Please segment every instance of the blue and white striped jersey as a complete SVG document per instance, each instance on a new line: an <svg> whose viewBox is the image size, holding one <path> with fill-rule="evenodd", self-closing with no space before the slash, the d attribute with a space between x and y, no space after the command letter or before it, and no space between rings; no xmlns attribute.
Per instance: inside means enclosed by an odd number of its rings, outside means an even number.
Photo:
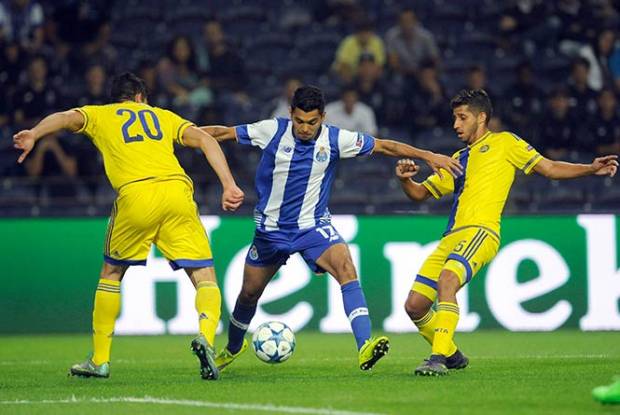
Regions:
<svg viewBox="0 0 620 415"><path fill-rule="evenodd" d="M284 118L276 118L236 127L237 140L241 144L257 146L262 149L263 153L256 172L255 185L258 198L258 203L255 209L255 220L258 228L265 231L288 230L292 231L305 229L329 222L331 218L328 207L331 186L335 177L337 161L341 159L367 155L371 153L374 147L374 138L369 135L345 130L329 125L322 125L316 140L303 141L294 137L292 129L292 121Z"/></svg>

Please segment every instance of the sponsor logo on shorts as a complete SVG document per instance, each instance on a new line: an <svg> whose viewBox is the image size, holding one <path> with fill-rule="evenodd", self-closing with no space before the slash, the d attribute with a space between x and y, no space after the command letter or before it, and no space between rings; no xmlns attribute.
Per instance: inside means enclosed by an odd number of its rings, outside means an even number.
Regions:
<svg viewBox="0 0 620 415"><path fill-rule="evenodd" d="M258 253L257 249L255 245L252 245L249 251L249 255L250 259L255 260L259 259L258 258Z"/></svg>

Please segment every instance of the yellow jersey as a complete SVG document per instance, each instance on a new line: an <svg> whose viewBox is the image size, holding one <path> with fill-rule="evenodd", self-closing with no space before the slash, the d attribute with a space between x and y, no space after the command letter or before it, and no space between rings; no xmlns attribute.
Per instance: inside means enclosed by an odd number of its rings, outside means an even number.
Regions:
<svg viewBox="0 0 620 415"><path fill-rule="evenodd" d="M142 103L130 101L105 105L92 105L76 108L85 118L84 126L76 133L83 133L90 137L102 155L106 174L115 190L126 184L143 180L167 178L177 176L181 179L191 182L174 154L173 143L183 144L182 137L185 129L194 124L169 111Z"/></svg>
<svg viewBox="0 0 620 415"><path fill-rule="evenodd" d="M431 175L422 183L435 198L439 198L450 193L454 193L452 207L444 236L467 227L475 226L486 229L499 240L501 214L518 168L528 175L542 157L533 147L516 135L508 132L493 133L489 131L476 142L456 152L453 157L459 160L464 170L462 175L456 178L442 170L442 179L436 174Z"/></svg>

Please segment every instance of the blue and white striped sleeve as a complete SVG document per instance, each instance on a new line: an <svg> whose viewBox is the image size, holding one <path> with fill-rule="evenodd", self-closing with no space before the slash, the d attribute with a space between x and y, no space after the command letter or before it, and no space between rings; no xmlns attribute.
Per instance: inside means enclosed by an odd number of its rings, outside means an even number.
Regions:
<svg viewBox="0 0 620 415"><path fill-rule="evenodd" d="M375 142L375 138L370 135L341 129L339 135L338 142L340 158L350 158L369 155L374 148Z"/></svg>
<svg viewBox="0 0 620 415"><path fill-rule="evenodd" d="M264 149L275 135L278 129L278 123L276 119L267 119L269 120L264 120L251 124L239 125L235 127L238 143L240 144L256 146L262 149Z"/></svg>

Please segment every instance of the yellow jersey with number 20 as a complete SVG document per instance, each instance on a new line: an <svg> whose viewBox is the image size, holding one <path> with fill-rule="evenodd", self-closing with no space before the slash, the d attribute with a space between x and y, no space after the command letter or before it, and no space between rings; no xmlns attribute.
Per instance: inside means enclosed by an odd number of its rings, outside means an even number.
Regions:
<svg viewBox="0 0 620 415"><path fill-rule="evenodd" d="M176 176L192 183L174 155L173 142L183 144L182 137L185 129L193 124L170 111L131 101L105 105L95 105L76 108L85 118L84 126L77 132L88 135L102 154L106 174L115 190L126 184L138 181Z"/></svg>

